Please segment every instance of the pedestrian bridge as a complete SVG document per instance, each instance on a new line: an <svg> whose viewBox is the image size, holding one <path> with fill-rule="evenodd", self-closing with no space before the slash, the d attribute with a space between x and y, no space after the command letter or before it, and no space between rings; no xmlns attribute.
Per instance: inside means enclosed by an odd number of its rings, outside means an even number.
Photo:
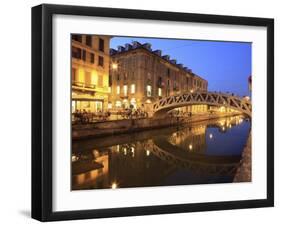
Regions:
<svg viewBox="0 0 281 226"><path fill-rule="evenodd" d="M189 93L162 98L162 99L154 103L153 108L154 113L153 116L156 117L161 117L165 115L169 111L173 109L190 105L201 105L203 104L211 106L226 107L233 109L245 114L251 118L252 103L248 99L233 95L229 94L222 93L216 92L197 92L195 93Z"/></svg>

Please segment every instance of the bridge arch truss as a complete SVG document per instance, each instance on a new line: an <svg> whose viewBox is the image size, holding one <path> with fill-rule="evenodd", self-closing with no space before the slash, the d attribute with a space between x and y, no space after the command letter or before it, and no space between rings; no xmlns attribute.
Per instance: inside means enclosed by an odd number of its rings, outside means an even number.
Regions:
<svg viewBox="0 0 281 226"><path fill-rule="evenodd" d="M226 107L233 109L245 114L251 118L252 104L248 99L233 95L223 93L213 92L197 92L195 93L187 93L179 95L172 96L164 98L154 103L153 108L154 113L154 117L160 117L164 115L169 111L175 108L191 105L199 105L203 104L211 106Z"/></svg>

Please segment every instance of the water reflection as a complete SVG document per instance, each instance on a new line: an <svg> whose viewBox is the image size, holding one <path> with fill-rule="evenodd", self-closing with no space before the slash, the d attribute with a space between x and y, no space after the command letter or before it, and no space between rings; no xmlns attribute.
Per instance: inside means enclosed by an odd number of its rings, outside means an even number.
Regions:
<svg viewBox="0 0 281 226"><path fill-rule="evenodd" d="M77 142L73 142L72 167L72 189L113 188L154 186L181 185L215 183L225 183L232 182L241 159L241 155L247 139L250 128L250 122L241 116L235 116L226 118L195 123L191 125L187 126L168 128L131 134L126 134L104 138L100 138Z"/></svg>

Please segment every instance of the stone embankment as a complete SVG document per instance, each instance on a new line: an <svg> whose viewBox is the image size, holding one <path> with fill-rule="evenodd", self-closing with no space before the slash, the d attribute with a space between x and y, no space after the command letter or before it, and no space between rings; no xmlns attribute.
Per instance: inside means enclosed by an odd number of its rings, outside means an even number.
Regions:
<svg viewBox="0 0 281 226"><path fill-rule="evenodd" d="M250 132L248 137L247 142L244 148L242 155L242 157L239 168L237 170L234 178L234 182L251 182L252 177L252 173L251 158L252 160L251 147L252 141L251 132Z"/></svg>
<svg viewBox="0 0 281 226"><path fill-rule="evenodd" d="M133 119L129 119L110 121L100 122L89 124L84 124L72 125L72 139L77 140L98 137L108 136L116 134L129 133L141 131L146 130L161 128L171 126L175 126L190 123L203 121L222 117L233 116L233 114L219 114L221 115L213 114L206 115L195 115L191 117L186 118L178 117L152 118Z"/></svg>

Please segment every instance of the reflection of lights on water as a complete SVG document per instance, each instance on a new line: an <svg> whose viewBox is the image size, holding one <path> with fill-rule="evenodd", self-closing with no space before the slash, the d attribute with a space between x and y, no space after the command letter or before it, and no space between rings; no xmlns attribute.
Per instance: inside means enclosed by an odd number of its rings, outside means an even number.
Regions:
<svg viewBox="0 0 281 226"><path fill-rule="evenodd" d="M118 187L116 182L113 182L111 186L112 189L116 189Z"/></svg>
<svg viewBox="0 0 281 226"><path fill-rule="evenodd" d="M225 127L222 127L222 131L225 131Z"/></svg>
<svg viewBox="0 0 281 226"><path fill-rule="evenodd" d="M146 150L146 156L149 156L150 155L150 151L148 150Z"/></svg>
<svg viewBox="0 0 281 226"><path fill-rule="evenodd" d="M213 137L213 135L211 134L209 134L209 138L212 139Z"/></svg>
<svg viewBox="0 0 281 226"><path fill-rule="evenodd" d="M232 128L232 125L230 123L229 128Z"/></svg>
<svg viewBox="0 0 281 226"><path fill-rule="evenodd" d="M189 150L192 150L193 147L191 143L189 146Z"/></svg>

